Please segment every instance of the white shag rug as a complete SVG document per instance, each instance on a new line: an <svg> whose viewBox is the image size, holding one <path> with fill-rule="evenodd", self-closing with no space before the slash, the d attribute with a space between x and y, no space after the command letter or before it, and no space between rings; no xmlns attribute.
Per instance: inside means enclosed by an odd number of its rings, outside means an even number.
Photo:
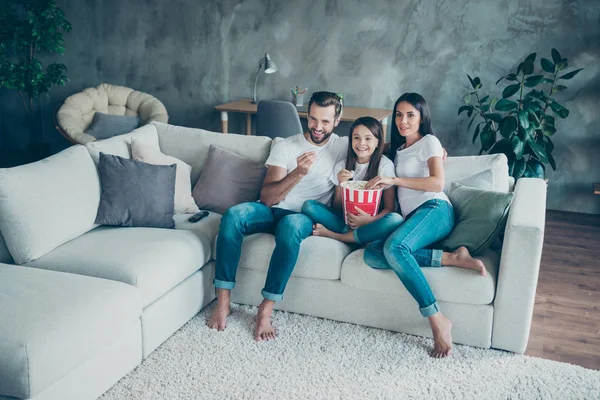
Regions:
<svg viewBox="0 0 600 400"><path fill-rule="evenodd" d="M278 338L268 342L256 342L252 339L256 307L233 305L226 331L219 332L206 327L205 321L215 307L212 303L164 343L136 368L102 396L100 400L144 399L364 399L600 399L600 372L574 365L498 351L455 345L452 357L445 359L432 359L427 354L433 343L430 339L285 312L275 312L273 322L278 330Z"/></svg>

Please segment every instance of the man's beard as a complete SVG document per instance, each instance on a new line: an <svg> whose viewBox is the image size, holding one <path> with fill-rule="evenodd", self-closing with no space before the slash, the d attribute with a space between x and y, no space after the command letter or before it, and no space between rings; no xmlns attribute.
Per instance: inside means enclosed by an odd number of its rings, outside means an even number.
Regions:
<svg viewBox="0 0 600 400"><path fill-rule="evenodd" d="M314 144L320 144L326 141L331 136L333 132L329 132L323 131L323 135L320 139L316 139L313 133L313 132L312 128L310 131L310 135L311 139Z"/></svg>

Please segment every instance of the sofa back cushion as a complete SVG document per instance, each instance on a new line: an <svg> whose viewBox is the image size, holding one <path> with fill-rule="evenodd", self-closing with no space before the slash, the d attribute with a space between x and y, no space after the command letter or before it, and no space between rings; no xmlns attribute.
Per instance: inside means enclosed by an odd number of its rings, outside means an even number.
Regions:
<svg viewBox="0 0 600 400"><path fill-rule="evenodd" d="M267 137L232 134L225 134L194 128L189 128L166 124L155 121L151 124L157 127L160 148L163 153L177 158L192 166L191 182L194 186L199 177L211 144L258 162L264 163L269 155L271 139Z"/></svg>
<svg viewBox="0 0 600 400"><path fill-rule="evenodd" d="M108 139L87 143L86 146L90 154L96 165L98 165L100 152L107 154L113 155L128 159L131 159L131 145L133 138L137 141L148 145L159 150L158 136L154 125L148 124L136 129L129 133L113 137Z"/></svg>
<svg viewBox="0 0 600 400"><path fill-rule="evenodd" d="M490 155L472 156L452 157L448 157L444 164L445 170L445 189L448 190L452 182L467 178L489 169L491 170L492 190L502 192L509 192L509 180L507 159L504 154L492 154Z"/></svg>
<svg viewBox="0 0 600 400"><path fill-rule="evenodd" d="M12 264L15 262L14 261L8 249L4 240L3 236L0 234L0 263Z"/></svg>
<svg viewBox="0 0 600 400"><path fill-rule="evenodd" d="M0 230L15 262L21 264L37 259L64 243L77 237L95 227L94 223L100 199L100 181L95 165L86 148L81 145L75 145L41 161L12 168L0 169Z"/></svg>

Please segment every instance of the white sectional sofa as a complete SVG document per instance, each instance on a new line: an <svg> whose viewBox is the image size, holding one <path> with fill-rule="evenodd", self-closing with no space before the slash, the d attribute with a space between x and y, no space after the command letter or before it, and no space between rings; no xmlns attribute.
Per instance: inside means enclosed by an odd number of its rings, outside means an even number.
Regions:
<svg viewBox="0 0 600 400"><path fill-rule="evenodd" d="M215 213L195 224L187 222L188 215L175 215L176 229L106 227L94 225L101 192L99 177L94 162L100 151L129 158L131 138L135 137L192 166L192 184L198 180L211 143L263 163L267 159L272 140L265 137L229 135L153 122L131 133L103 141L73 146L42 161L0 171L0 247L0 334L0 399L92 399L98 397L215 298L213 286L215 248L221 215ZM501 249L489 250L481 257L489 274L485 277L460 268L430 268L424 270L441 308L454 323L454 342L487 348L491 347L522 353L527 345L544 234L546 186L544 180L523 178L518 181ZM303 242L297 264L278 309L425 336L431 335L427 320L421 317L416 304L392 271L370 269L363 261L363 251L325 237L309 237ZM233 302L258 305L275 239L271 234L254 234L244 241ZM491 168L494 191L511 191L505 156L499 154L473 157L450 157L446 162L446 184ZM89 379L93 384L83 385L81 379Z"/></svg>

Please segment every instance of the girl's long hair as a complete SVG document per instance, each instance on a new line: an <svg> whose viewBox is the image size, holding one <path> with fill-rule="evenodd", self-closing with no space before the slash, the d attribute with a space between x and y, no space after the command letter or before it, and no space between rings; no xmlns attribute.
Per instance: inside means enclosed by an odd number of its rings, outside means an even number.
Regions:
<svg viewBox="0 0 600 400"><path fill-rule="evenodd" d="M400 135L398 128L395 122L396 109L399 103L404 102L410 103L414 108L420 112L421 122L419 129L419 133L424 136L429 134L435 136L434 133L431 120L431 116L429 108L424 98L419 93L409 93L407 92L398 98L394 105L393 112L393 117L394 121L391 127L391 143L389 153L389 159L394 160L397 150L407 141L404 137Z"/></svg>
<svg viewBox="0 0 600 400"><path fill-rule="evenodd" d="M379 175L378 174L379 168L384 146L383 131L382 124L376 119L372 117L360 117L354 121L350 129L346 162L346 169L354 169L357 159L357 158L352 145L352 137L355 128L361 125L366 127L378 141L377 147L371 156L369 166L364 180L369 180Z"/></svg>

